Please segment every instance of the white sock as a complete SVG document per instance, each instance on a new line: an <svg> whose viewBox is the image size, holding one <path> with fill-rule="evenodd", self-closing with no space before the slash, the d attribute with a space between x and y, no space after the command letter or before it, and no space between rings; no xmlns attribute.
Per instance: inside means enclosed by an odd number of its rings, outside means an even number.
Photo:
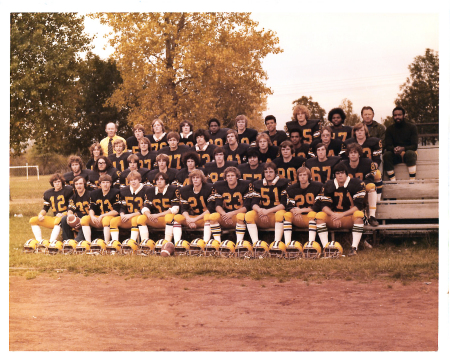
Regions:
<svg viewBox="0 0 450 360"><path fill-rule="evenodd" d="M139 230L137 228L133 228L131 231L130 239L137 241L137 239L139 235Z"/></svg>
<svg viewBox="0 0 450 360"><path fill-rule="evenodd" d="M247 228L249 232L252 243L255 244L258 240L258 232L257 225L255 224L247 223Z"/></svg>
<svg viewBox="0 0 450 360"><path fill-rule="evenodd" d="M211 238L211 227L209 221L207 222L205 222L204 227L204 240L206 244Z"/></svg>
<svg viewBox="0 0 450 360"><path fill-rule="evenodd" d="M146 225L143 225L139 226L139 231L141 239L142 240L150 239L149 238L149 234L148 227Z"/></svg>
<svg viewBox="0 0 450 360"><path fill-rule="evenodd" d="M56 240L60 232L60 225L54 225L53 229L51 234L50 241L51 242Z"/></svg>
<svg viewBox="0 0 450 360"><path fill-rule="evenodd" d="M91 230L90 226L82 226L82 229L84 237L87 242L91 243Z"/></svg>
<svg viewBox="0 0 450 360"><path fill-rule="evenodd" d="M309 230L308 241L311 242L315 241L316 237L316 233L317 229L316 221L315 220L311 220L310 222L309 220Z"/></svg>
<svg viewBox="0 0 450 360"><path fill-rule="evenodd" d="M245 224L241 224L237 223L236 226L236 240L238 241L242 241L244 238L246 227L246 225Z"/></svg>
<svg viewBox="0 0 450 360"><path fill-rule="evenodd" d="M377 198L377 194L376 191L370 191L368 194L369 213L369 216L371 216L375 217L376 213Z"/></svg>
<svg viewBox="0 0 450 360"><path fill-rule="evenodd" d="M328 230L326 224L327 223L325 223L317 225L317 231L318 235L323 247L325 247L328 242Z"/></svg>
<svg viewBox="0 0 450 360"><path fill-rule="evenodd" d="M174 243L177 244L180 239L181 241L182 232L182 228L180 223L174 222L173 227L173 235ZM168 240L167 238L166 240Z"/></svg>
<svg viewBox="0 0 450 360"><path fill-rule="evenodd" d="M42 241L42 233L41 229L39 225L31 225L32 231L34 235L34 237L38 242Z"/></svg>
<svg viewBox="0 0 450 360"><path fill-rule="evenodd" d="M109 243L111 239L111 235L110 228L109 226L106 226L103 228L104 238L105 243Z"/></svg>
<svg viewBox="0 0 450 360"><path fill-rule="evenodd" d="M165 229L165 235L164 239L170 241L172 241L173 233L173 228L174 228L172 224L166 224ZM181 234L180 237L181 239Z"/></svg>
<svg viewBox="0 0 450 360"><path fill-rule="evenodd" d="M275 225L275 232L274 241L281 241L283 237L284 227L284 226L283 222L276 222Z"/></svg>
<svg viewBox="0 0 450 360"><path fill-rule="evenodd" d="M292 237L292 223L285 220L283 224L284 236L286 246L288 246L290 244Z"/></svg>
<svg viewBox="0 0 450 360"><path fill-rule="evenodd" d="M352 230L352 247L353 247L357 249L363 233L364 224L354 224Z"/></svg>

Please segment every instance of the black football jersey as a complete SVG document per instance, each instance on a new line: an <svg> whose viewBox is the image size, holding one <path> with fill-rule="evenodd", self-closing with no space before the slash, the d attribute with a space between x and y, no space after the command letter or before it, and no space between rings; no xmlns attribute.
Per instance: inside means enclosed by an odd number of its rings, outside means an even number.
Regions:
<svg viewBox="0 0 450 360"><path fill-rule="evenodd" d="M237 210L244 206L248 212L251 210L251 204L253 189L251 181L239 179L235 188L231 189L229 186L227 181L218 181L214 183L215 195L215 207L219 206L223 208L226 212Z"/></svg>
<svg viewBox="0 0 450 360"><path fill-rule="evenodd" d="M337 180L335 179L327 181L323 189L323 193L319 194L318 198L322 208L326 206L335 212L345 212L355 206L360 210L364 209L365 185L360 179L347 177L347 179L343 186L338 186Z"/></svg>
<svg viewBox="0 0 450 360"><path fill-rule="evenodd" d="M363 152L363 156L370 159L375 162L379 166L381 163L382 147L382 143L381 139L374 137L368 137L362 146ZM357 142L356 138L351 138L344 142L344 150L347 145ZM344 153L343 158L348 158Z"/></svg>
<svg viewBox="0 0 450 360"><path fill-rule="evenodd" d="M243 163L237 166L238 169L241 173L241 178L244 180L249 180L253 182L257 180L262 180L263 176L263 168L264 164L260 163L259 163L257 168L255 169L251 169L249 164L247 163Z"/></svg>
<svg viewBox="0 0 450 360"><path fill-rule="evenodd" d="M137 190L133 193L130 186L124 188L120 190L120 202L121 204L120 213L130 214L140 212L144 208L145 195L148 189L149 188L141 183Z"/></svg>
<svg viewBox="0 0 450 360"><path fill-rule="evenodd" d="M352 131L352 127L351 126L347 126L343 125L341 127L337 127L331 126L332 132L332 139L338 139L342 141L343 142L350 138L351 138Z"/></svg>
<svg viewBox="0 0 450 360"><path fill-rule="evenodd" d="M331 139L329 144L327 148L327 157L335 156L339 156L342 151L344 146L342 141L338 139ZM317 145L317 144L321 143L321 139L316 139L310 144L309 155L311 157L315 157L316 155L315 149Z"/></svg>
<svg viewBox="0 0 450 360"><path fill-rule="evenodd" d="M227 140L227 131L230 129L226 128L220 128L217 132L213 134L208 130L208 133L210 137L209 143L219 146L223 146L226 144Z"/></svg>
<svg viewBox="0 0 450 360"><path fill-rule="evenodd" d="M181 213L187 212L191 215L197 216L203 213L208 210L211 213L215 212L215 196L212 184L207 183L202 185L202 187L199 193L194 192L193 185L188 185L180 188L180 199Z"/></svg>
<svg viewBox="0 0 450 360"><path fill-rule="evenodd" d="M180 138L179 145L184 145L190 147L194 147L195 143L192 131L188 136L187 138L184 138L181 132L180 134Z"/></svg>
<svg viewBox="0 0 450 360"><path fill-rule="evenodd" d="M80 218L85 215L89 215L90 203L90 191L86 190L83 195L84 196L80 196L76 190L75 190L69 201L68 209L70 210Z"/></svg>
<svg viewBox="0 0 450 360"><path fill-rule="evenodd" d="M130 169L127 169L121 173L119 178L120 188L122 188L130 185L128 181L127 177L131 171ZM146 175L150 170L145 168L140 168L137 170L141 175L141 179L140 183L145 183Z"/></svg>
<svg viewBox="0 0 450 360"><path fill-rule="evenodd" d="M306 159L302 157L294 157L288 162L284 162L283 158L279 157L273 161L277 166L278 170L278 174L280 178L284 178L289 180L291 184L298 182L297 175L297 170L305 163Z"/></svg>
<svg viewBox="0 0 450 360"><path fill-rule="evenodd" d="M93 170L89 176L88 186L90 190L93 190L99 188L99 180L100 174ZM111 167L105 172L112 177L112 187L114 187L119 188L120 184L119 183L120 171L113 167Z"/></svg>
<svg viewBox="0 0 450 360"><path fill-rule="evenodd" d="M377 169L377 165L371 159L365 158L360 158L359 160L358 167L354 168L350 166L350 160L343 160L343 163L347 166L348 170L348 175L353 178L356 178L362 181L366 184L375 182L374 176Z"/></svg>
<svg viewBox="0 0 450 360"><path fill-rule="evenodd" d="M270 136L269 131L264 131L264 133L268 134L273 145L276 146L280 147L280 144L284 141L288 139L287 135L286 135L285 131L281 130L277 130L275 134Z"/></svg>
<svg viewBox="0 0 450 360"><path fill-rule="evenodd" d="M295 156L300 157L302 157L306 159L310 158L309 152L310 144L306 143L302 143L300 147L298 148L294 148Z"/></svg>
<svg viewBox="0 0 450 360"><path fill-rule="evenodd" d="M305 165L307 167L310 169L313 182L314 181L318 181L324 183L332 178L332 171L335 165L341 161L341 158L337 156L328 157L326 161L322 162L319 161L318 158L313 158L306 160Z"/></svg>
<svg viewBox="0 0 450 360"><path fill-rule="evenodd" d="M93 210L97 216L107 213L114 210L119 213L121 204L120 199L120 191L112 187L109 192L104 196L102 189L97 189L91 192L90 197L90 210Z"/></svg>
<svg viewBox="0 0 450 360"><path fill-rule="evenodd" d="M127 147L127 148L130 152L134 154L140 152L139 145L139 143L136 137L134 135L126 139ZM151 137L149 135L145 135L143 136L147 138L151 141ZM151 148L152 147L149 147L149 151Z"/></svg>
<svg viewBox="0 0 450 360"><path fill-rule="evenodd" d="M301 209L310 207L312 208L316 200L316 198L321 192L323 188L323 184L321 182L313 181L305 188L301 188L300 183L293 184L287 188L287 202L286 211L290 211L292 208L296 207Z"/></svg>
<svg viewBox="0 0 450 360"><path fill-rule="evenodd" d="M213 152L217 146L213 144L207 143L208 145L205 149L201 150L199 149L198 145L195 145L195 151L199 154L200 158L200 165L203 166L207 163L208 163L215 160Z"/></svg>
<svg viewBox="0 0 450 360"><path fill-rule="evenodd" d="M183 154L191 150L189 146L185 145L179 145L177 149L175 151L171 151L169 146L163 148L158 151L158 154L165 154L169 156L170 162L168 167L170 168L174 168L180 170L183 166L181 160Z"/></svg>
<svg viewBox="0 0 450 360"><path fill-rule="evenodd" d="M204 173L207 177L208 178L208 182L214 183L217 181L221 180L225 180L224 177L224 172L226 168L231 166L236 167L239 165L236 161L225 161L223 166L219 168L216 162L214 162L216 161L205 164L204 169L205 169Z"/></svg>
<svg viewBox="0 0 450 360"><path fill-rule="evenodd" d="M224 149L226 150L227 156L226 160L229 161L235 161L239 164L245 163L248 161L247 156L247 152L250 146L247 144L243 144L241 142L235 150L231 150L229 145L228 144L224 145Z"/></svg>
<svg viewBox="0 0 450 360"><path fill-rule="evenodd" d="M286 132L290 134L293 129L299 129L302 137L302 142L310 144L314 139L320 138L320 134L321 126L320 120L313 119L307 120L306 124L302 126L296 121L290 121L286 123L285 128Z"/></svg>
<svg viewBox="0 0 450 360"><path fill-rule="evenodd" d="M86 169L91 170L93 170L95 164L95 160L92 158L90 158L86 164Z"/></svg>
<svg viewBox="0 0 450 360"><path fill-rule="evenodd" d="M256 138L258 134L258 131L254 129L246 128L246 129L242 134L238 134L238 142L250 145L256 145Z"/></svg>
<svg viewBox="0 0 450 360"><path fill-rule="evenodd" d="M160 172L159 167L155 169L150 171L145 174L145 178L144 183L148 186L155 186L156 184L155 180L154 178L156 174ZM167 184L172 184L173 180L174 181L177 174L178 170L171 168L167 168L166 175L167 173L169 180L168 178Z"/></svg>
<svg viewBox="0 0 450 360"><path fill-rule="evenodd" d="M189 174L189 172L187 168L183 168L177 172L175 179L173 182L173 184L179 187L190 185ZM195 169L201 170L206 176L206 172L204 168L202 167L200 167Z"/></svg>
<svg viewBox="0 0 450 360"><path fill-rule="evenodd" d="M280 156L280 151L279 147L275 146L269 146L269 147L266 153L262 153L257 147L259 154L259 160L261 163L270 162L274 161L276 158Z"/></svg>
<svg viewBox="0 0 450 360"><path fill-rule="evenodd" d="M163 136L159 139L155 139L154 135L150 135L151 146L151 150L154 151L158 151L162 148L166 146L168 146L167 138L167 134L163 132Z"/></svg>
<svg viewBox="0 0 450 360"><path fill-rule="evenodd" d="M139 159L139 168L146 168L150 170L157 166L156 161L156 156L159 154L155 151L149 151L146 155L142 155L140 152L136 153Z"/></svg>
<svg viewBox="0 0 450 360"><path fill-rule="evenodd" d="M73 172L72 171L70 172L65 173L63 176L66 181L66 185L70 185L73 186L73 179L77 176L82 176L86 181L87 183L89 180L89 175L91 174L92 170L86 169L82 169L80 173L80 174L75 176Z"/></svg>
<svg viewBox="0 0 450 360"><path fill-rule="evenodd" d="M255 181L253 184L254 191L252 195L252 206L256 204L260 207L266 209L272 208L276 206L281 204L286 206L287 202L287 194L286 190L289 184L289 180L277 177L278 179L275 184L267 185L266 179Z"/></svg>
<svg viewBox="0 0 450 360"><path fill-rule="evenodd" d="M114 154L109 156L108 157L112 164L112 166L121 172L128 168L129 164L127 158L132 154L128 151L123 153L118 157Z"/></svg>
<svg viewBox="0 0 450 360"><path fill-rule="evenodd" d="M73 187L69 185L64 185L61 190L57 191L53 188L45 191L43 195L44 203L43 208L47 213L51 209L54 216L59 213L65 212L68 208L69 200L73 193Z"/></svg>
<svg viewBox="0 0 450 360"><path fill-rule="evenodd" d="M166 185L162 193L158 191L160 190L156 187L151 187L147 188L146 196L144 206L149 209L150 213L155 214L161 213L170 209L175 206L180 206L180 201L179 188L174 185Z"/></svg>

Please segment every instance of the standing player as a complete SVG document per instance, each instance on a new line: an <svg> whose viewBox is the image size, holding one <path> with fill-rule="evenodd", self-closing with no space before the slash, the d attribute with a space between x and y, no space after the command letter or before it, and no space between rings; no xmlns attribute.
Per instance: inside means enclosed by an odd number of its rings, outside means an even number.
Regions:
<svg viewBox="0 0 450 360"><path fill-rule="evenodd" d="M256 141L256 147L260 154L259 158L262 163L269 162L273 161L275 158L279 157L279 147L277 146L273 146L270 140L269 135L262 133L257 136Z"/></svg>
<svg viewBox="0 0 450 360"><path fill-rule="evenodd" d="M327 150L326 146L322 143L318 143L316 146L316 157L306 160L305 165L307 167L310 169L312 176L312 180L317 181L324 183L332 178L332 173L333 167L341 161L341 159L339 156L335 156L327 157Z"/></svg>
<svg viewBox="0 0 450 360"><path fill-rule="evenodd" d="M189 185L190 183L189 178L189 174L195 169L199 169L205 173L205 169L202 167L199 168L200 160L199 155L194 151L190 151L183 154L182 159L182 163L184 167L179 171L177 172L174 183L179 187Z"/></svg>
<svg viewBox="0 0 450 360"><path fill-rule="evenodd" d="M113 144L115 153L112 155L108 156L108 157L111 162L112 166L121 172L128 168L128 164L127 159L130 154L130 152L125 152L126 145L124 141L117 139L118 140L114 140Z"/></svg>
<svg viewBox="0 0 450 360"><path fill-rule="evenodd" d="M150 171L146 168L139 168L139 158L136 154L132 154L128 156L127 161L129 167L122 172L121 173L119 178L120 188L123 188L130 185L127 178L130 172L133 171L138 171L141 175L141 181L145 181L146 177L146 174Z"/></svg>
<svg viewBox="0 0 450 360"><path fill-rule="evenodd" d="M104 155L103 152L103 151L99 143L97 142L93 144L92 144L89 149L91 156L86 165L86 169L91 170L93 170L94 165L99 156Z"/></svg>
<svg viewBox="0 0 450 360"><path fill-rule="evenodd" d="M226 154L223 147L218 147L213 152L215 161L205 164L204 169L204 173L207 177L210 182L214 183L220 180L224 180L224 170L230 166L237 166L237 162L233 161L225 161Z"/></svg>
<svg viewBox="0 0 450 360"><path fill-rule="evenodd" d="M157 154L157 152L155 151L150 151L151 147L151 143L149 139L148 138L144 138L140 140L139 145L139 149L140 151L136 154L139 158L139 167L141 168L145 168L149 170L150 170L154 167Z"/></svg>
<svg viewBox="0 0 450 360"><path fill-rule="evenodd" d="M179 128L179 133L180 137L179 142L180 145L185 145L189 147L193 147L195 142L193 135L193 125L190 121L186 120L185 120L180 123Z"/></svg>
<svg viewBox="0 0 450 360"><path fill-rule="evenodd" d="M137 124L133 127L133 131L134 135L130 137L126 140L127 147L133 154L139 152L139 142L144 138L148 138L149 140L149 136L145 135L145 128L141 124Z"/></svg>
<svg viewBox="0 0 450 360"><path fill-rule="evenodd" d="M161 119L157 118L152 121L152 127L153 135L150 136L151 146L151 150L154 151L158 151L163 147L168 145L164 126L163 122Z"/></svg>
<svg viewBox="0 0 450 360"><path fill-rule="evenodd" d="M70 185L65 185L65 179L61 174L57 173L50 177L49 181L52 187L52 188L44 192L43 199L44 197L44 204L43 208L36 217L32 217L29 222L31 226L35 239L39 242L42 242L42 237L41 226L49 229L53 229L51 234L50 241L51 242L55 241L59 235L61 218L65 215L68 207L69 199L73 193L73 189ZM50 209L52 210L53 216L47 216L47 214Z"/></svg>
<svg viewBox="0 0 450 360"><path fill-rule="evenodd" d="M183 144L179 145L180 139L180 135L176 132L169 132L167 135L167 141L169 145L159 150L157 154L164 154L168 155L170 161L168 167L173 168L179 170L182 168L181 159L182 154L190 150L189 146Z"/></svg>
<svg viewBox="0 0 450 360"><path fill-rule="evenodd" d="M156 159L157 168L146 173L146 178L142 181L148 186L155 186L155 181L154 177L158 172L167 173L168 177L168 183L170 184L174 181L178 171L176 169L170 168L168 166L170 162L169 156L165 154L159 154Z"/></svg>
<svg viewBox="0 0 450 360"><path fill-rule="evenodd" d="M259 152L256 148L252 147L247 152L248 163L242 163L238 165L238 170L240 171L242 179L246 180L250 180L252 183L256 180L260 180L263 178L263 174L264 170L263 171L264 164L259 162Z"/></svg>
<svg viewBox="0 0 450 360"><path fill-rule="evenodd" d="M194 138L196 142L195 151L199 154L200 162L202 166L209 162L211 162L214 158L213 151L217 146L213 144L209 143L209 135L207 131L203 129L199 129L194 132Z"/></svg>
<svg viewBox="0 0 450 360"><path fill-rule="evenodd" d="M91 172L91 170L83 169L83 163L82 159L78 156L69 156L68 166L71 170L71 171L64 174L63 176L65 180L67 185L73 186L73 179L78 176L84 177L83 178L87 181L89 180L89 176Z"/></svg>
<svg viewBox="0 0 450 360"><path fill-rule="evenodd" d="M254 245L258 240L258 227L265 228L275 227L275 241L283 239L283 220L287 198L286 188L288 187L289 180L280 178L277 174L277 169L275 163L271 162L264 164L264 179L255 181L253 184L254 191L252 195L252 211L247 212L245 216L245 220L251 239Z"/></svg>
<svg viewBox="0 0 450 360"><path fill-rule="evenodd" d="M309 158L309 150L310 146L308 143L304 143L302 142L301 131L298 129L293 128L295 129L291 130L289 140L293 143L294 147L295 156L302 157L306 159Z"/></svg>
<svg viewBox="0 0 450 360"><path fill-rule="evenodd" d="M369 132L366 126L362 123L358 123L358 124L354 126L352 133L352 137L346 140L344 144L344 149L350 144L354 143L358 143L362 148L363 153L363 157L367 157L377 164L377 167L379 167L381 163L382 147L382 143L381 139L374 137L369 137Z"/></svg>
<svg viewBox="0 0 450 360"><path fill-rule="evenodd" d="M338 229L343 228L352 229L352 249L348 256L357 255L357 249L363 233L363 214L365 191L364 183L358 179L349 177L347 167L342 163L335 166L333 173L335 179L327 181L324 187L323 193L319 194L321 211L316 214L317 232L324 248L328 241L328 228Z"/></svg>
<svg viewBox="0 0 450 360"><path fill-rule="evenodd" d="M237 133L238 133L238 142L247 144L251 146L256 146L256 138L258 134L258 131L253 129L248 128L248 118L244 115L238 115L235 120Z"/></svg>
<svg viewBox="0 0 450 360"><path fill-rule="evenodd" d="M213 118L208 121L208 125L209 129L208 131L210 138L210 143L219 146L224 146L227 140L227 134L228 128L220 128L221 125L219 120L215 118Z"/></svg>
<svg viewBox="0 0 450 360"><path fill-rule="evenodd" d="M332 139L332 129L328 126L324 126L320 131L320 139L316 139L310 144L310 148L309 153L310 157L315 157L315 148L319 142L323 144L327 147L327 157L336 156L340 156L343 148L343 142L339 138L335 139Z"/></svg>
<svg viewBox="0 0 450 360"><path fill-rule="evenodd" d="M294 145L288 140L281 142L281 153L282 157L279 157L273 160L278 169L278 175L282 178L288 179L290 184L293 184L297 182L297 169L301 167L305 163L306 159L302 157L293 157Z"/></svg>
<svg viewBox="0 0 450 360"><path fill-rule="evenodd" d="M276 130L276 120L275 116L271 115L269 115L265 117L265 124L267 129L268 130L263 132L267 134L268 134L270 138L270 140L274 146L280 146L280 144L288 138L284 130Z"/></svg>
<svg viewBox="0 0 450 360"><path fill-rule="evenodd" d="M247 162L247 152L250 148L249 144L239 142L238 134L236 130L230 129L227 133L227 144L223 146L227 154L227 161L237 161L239 164Z"/></svg>
<svg viewBox="0 0 450 360"><path fill-rule="evenodd" d="M328 114L328 121L333 124L331 127L332 139L338 139L343 142L352 136L352 127L343 125L346 118L345 112L340 108L333 108Z"/></svg>
<svg viewBox="0 0 450 360"><path fill-rule="evenodd" d="M304 143L308 143L309 144L315 139L319 138L320 134L319 132L321 127L320 120L309 120L310 116L310 112L306 106L302 105L296 105L293 110L293 114L292 121L286 122L286 131L290 135L293 129L299 129Z"/></svg>

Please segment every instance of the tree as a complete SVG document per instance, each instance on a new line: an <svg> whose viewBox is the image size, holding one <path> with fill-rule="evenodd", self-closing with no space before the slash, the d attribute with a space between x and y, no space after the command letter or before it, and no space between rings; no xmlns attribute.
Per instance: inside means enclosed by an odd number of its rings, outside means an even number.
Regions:
<svg viewBox="0 0 450 360"><path fill-rule="evenodd" d="M266 109L267 96L273 92L263 83L268 77L262 66L262 59L270 53L276 54L282 51L278 46L278 39L272 31L256 30L258 23L250 19L249 13L109 13L91 15L112 28L112 38L110 42L114 49L123 81L108 102L120 109L125 108L129 109L129 124L140 123L148 127L154 118L162 117L168 129L176 129L181 119L191 120L195 127L204 127L207 120L212 116L223 120L224 126L228 126L237 115L244 114L252 121L262 121L262 112Z"/></svg>
<svg viewBox="0 0 450 360"><path fill-rule="evenodd" d="M84 17L79 17L74 13L10 13L11 40L10 59L10 146L14 155L19 155L28 145L29 140L35 139L37 148L43 151L62 150L62 140L67 134L68 127L73 115L77 98L76 87L77 72L79 60L79 52L88 50L88 45L91 39L83 33L84 27Z"/></svg>
<svg viewBox="0 0 450 360"><path fill-rule="evenodd" d="M415 57L414 62L408 66L410 74L405 83L399 87L401 92L395 102L395 106L402 106L406 111L410 120L416 123L439 122L439 57L437 52L427 48L424 56L419 56ZM438 126L436 126L436 133L438 130Z"/></svg>
<svg viewBox="0 0 450 360"><path fill-rule="evenodd" d="M349 99L345 98L344 98L339 106L344 112L346 116L346 118L344 124L348 126L353 126L360 122L361 122L361 120L360 116L354 113L353 112L353 104Z"/></svg>
<svg viewBox="0 0 450 360"><path fill-rule="evenodd" d="M298 99L293 101L294 106L298 105L302 105L306 106L309 110L311 114L310 118L313 119L319 119L323 122L325 121L325 117L326 111L320 106L318 102L314 102L311 96L307 97L306 96L302 96L302 97ZM292 118L292 120L297 120L293 118Z"/></svg>

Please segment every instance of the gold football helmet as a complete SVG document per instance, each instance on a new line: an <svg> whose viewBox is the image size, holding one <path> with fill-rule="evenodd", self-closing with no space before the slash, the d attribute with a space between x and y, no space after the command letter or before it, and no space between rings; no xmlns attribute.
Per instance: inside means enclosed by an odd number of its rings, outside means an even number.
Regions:
<svg viewBox="0 0 450 360"><path fill-rule="evenodd" d="M303 249L302 246L300 242L295 240L292 240L286 248L286 258L289 259L297 259L302 257L302 253Z"/></svg>
<svg viewBox="0 0 450 360"><path fill-rule="evenodd" d="M253 249L254 253L254 257L257 258L261 259L269 256L269 246L266 241L259 240L254 244Z"/></svg>
<svg viewBox="0 0 450 360"><path fill-rule="evenodd" d="M77 254L83 254L87 253L90 249L90 244L89 242L85 240L80 240L82 241L79 241L76 247L75 252Z"/></svg>
<svg viewBox="0 0 450 360"><path fill-rule="evenodd" d="M286 253L286 246L284 242L278 240L273 242L272 242L269 247L269 253L270 257L284 258Z"/></svg>
<svg viewBox="0 0 450 360"><path fill-rule="evenodd" d="M175 246L174 253L174 255L188 255L190 249L190 245L188 241L184 240L179 240Z"/></svg>
<svg viewBox="0 0 450 360"><path fill-rule="evenodd" d="M303 258L308 259L316 259L320 257L321 255L322 250L320 244L315 241L309 241L304 245L303 250Z"/></svg>
<svg viewBox="0 0 450 360"><path fill-rule="evenodd" d="M76 249L77 243L76 241L72 239L70 239L63 241L62 252L62 253L66 255L72 254L74 253Z"/></svg>
<svg viewBox="0 0 450 360"><path fill-rule="evenodd" d="M49 244L49 240L48 240L42 239L44 240L39 241L37 245L36 252L39 253L47 253L47 251Z"/></svg>
<svg viewBox="0 0 450 360"><path fill-rule="evenodd" d="M339 242L333 241L331 241L326 244L323 251L323 258L339 258L343 253L343 249Z"/></svg>
<svg viewBox="0 0 450 360"><path fill-rule="evenodd" d="M124 255L128 255L135 254L137 251L139 247L139 246L135 240L131 239L127 239L122 243L121 250L121 254Z"/></svg>
<svg viewBox="0 0 450 360"><path fill-rule="evenodd" d="M224 242L223 240L219 248L219 256L222 257L231 257L235 255L235 243L229 240L225 240Z"/></svg>
<svg viewBox="0 0 450 360"><path fill-rule="evenodd" d="M90 250L87 252L85 253L92 255L97 255L104 254L106 251L106 244L104 240L102 239L96 239L92 241L90 245Z"/></svg>
<svg viewBox="0 0 450 360"><path fill-rule="evenodd" d="M62 242L58 240L53 240L55 241L50 242L48 246L47 251L48 254L55 255L61 252L63 248L63 244Z"/></svg>
<svg viewBox="0 0 450 360"><path fill-rule="evenodd" d="M154 252L155 255L159 255L161 254L161 250L163 245L168 242L168 240L162 239L161 239L157 241L155 245Z"/></svg>
<svg viewBox="0 0 450 360"><path fill-rule="evenodd" d="M37 240L33 239L29 239L24 245L23 253L35 253L38 245L39 243Z"/></svg>
<svg viewBox="0 0 450 360"><path fill-rule="evenodd" d="M117 240L111 240L110 242L106 244L106 254L110 255L114 255L121 252L121 243Z"/></svg>
<svg viewBox="0 0 450 360"><path fill-rule="evenodd" d="M204 255L207 256L217 256L219 251L220 246L220 242L219 241L214 239L210 239L206 244L205 246L205 250Z"/></svg>
<svg viewBox="0 0 450 360"><path fill-rule="evenodd" d="M206 245L205 241L203 239L197 238L198 239L194 239L190 244L189 255L194 256L202 256L205 249Z"/></svg>
<svg viewBox="0 0 450 360"><path fill-rule="evenodd" d="M253 248L252 244L248 241L244 240L241 240L237 242L235 249L235 253L237 257L242 258L248 258L253 257Z"/></svg>
<svg viewBox="0 0 450 360"><path fill-rule="evenodd" d="M151 239L146 239L141 242L140 247L138 253L139 255L143 255L146 256L154 253L155 247L156 246L155 242Z"/></svg>

